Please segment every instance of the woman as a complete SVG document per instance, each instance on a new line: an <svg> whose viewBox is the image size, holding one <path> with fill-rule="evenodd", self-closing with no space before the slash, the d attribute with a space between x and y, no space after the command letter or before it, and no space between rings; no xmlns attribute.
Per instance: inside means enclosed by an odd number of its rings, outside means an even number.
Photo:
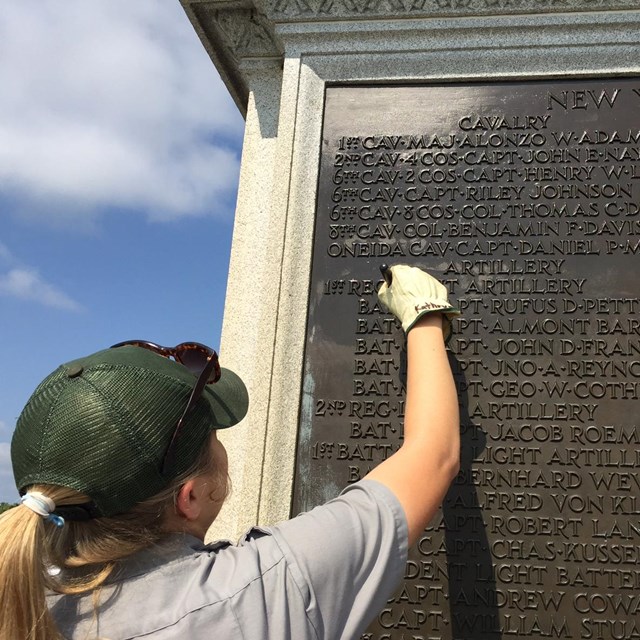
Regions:
<svg viewBox="0 0 640 640"><path fill-rule="evenodd" d="M64 638L167 638L319 639L356 639L385 604L403 574L407 550L432 518L458 469L459 449L458 403L443 341L443 319L458 312L449 305L445 288L419 269L401 265L391 268L378 296L408 332L407 394L403 445L396 453L329 503L269 529L252 529L238 547L224 542L205 546L203 539L227 495L227 459L215 431L235 425L247 413L248 399L244 385L233 372L219 368L215 354L198 343L185 343L171 350L141 341L128 342L61 366L38 386L18 420L12 444L12 462L22 504L0 518L0 600L4 609L0 622L0 640L50 640Z"/></svg>

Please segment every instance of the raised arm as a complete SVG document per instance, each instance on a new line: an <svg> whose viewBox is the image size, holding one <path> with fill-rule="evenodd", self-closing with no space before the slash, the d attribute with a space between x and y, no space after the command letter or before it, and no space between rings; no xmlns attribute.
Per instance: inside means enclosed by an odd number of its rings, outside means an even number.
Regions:
<svg viewBox="0 0 640 640"><path fill-rule="evenodd" d="M451 370L446 353L443 329L444 313L458 313L448 303L444 287L429 275L417 268L400 265L391 268L392 285L380 288L380 299L400 319L407 334L408 372L403 444L397 452L370 472L367 477L386 485L396 495L404 509L407 518L410 544L416 541L436 512L459 468L460 445L458 400Z"/></svg>

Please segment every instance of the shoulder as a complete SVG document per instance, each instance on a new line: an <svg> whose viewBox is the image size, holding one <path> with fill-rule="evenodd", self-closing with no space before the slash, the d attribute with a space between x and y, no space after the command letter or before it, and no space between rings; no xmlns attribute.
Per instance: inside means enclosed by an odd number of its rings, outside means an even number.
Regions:
<svg viewBox="0 0 640 640"><path fill-rule="evenodd" d="M307 604L308 614L318 628L324 630L321 637L342 638L358 637L382 607L401 579L406 564L408 549L408 529L403 509L394 494L385 486L375 481L365 480L346 488L337 498L274 527L269 530L285 557L288 571Z"/></svg>
<svg viewBox="0 0 640 640"><path fill-rule="evenodd" d="M267 530L279 540L284 536L295 541L295 537L310 536L326 544L328 532L334 540L336 535L347 544L357 544L362 537L386 536L395 539L399 545L403 546L407 530L406 518L401 505L396 497L385 485L373 480L363 480L344 489L341 494L332 500L307 512L306 512Z"/></svg>

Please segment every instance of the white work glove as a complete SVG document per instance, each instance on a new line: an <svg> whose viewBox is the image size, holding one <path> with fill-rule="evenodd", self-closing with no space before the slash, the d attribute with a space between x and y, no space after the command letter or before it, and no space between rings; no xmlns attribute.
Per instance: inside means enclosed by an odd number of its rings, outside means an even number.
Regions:
<svg viewBox="0 0 640 640"><path fill-rule="evenodd" d="M408 333L418 320L425 314L436 312L440 312L446 320L443 324L445 341L448 342L452 332L450 320L452 316L460 315L460 311L449 303L446 287L433 277L421 269L407 265L396 265L388 269L387 274L391 274L391 286L384 282L378 292L378 298L390 312L394 314L401 323L404 331Z"/></svg>

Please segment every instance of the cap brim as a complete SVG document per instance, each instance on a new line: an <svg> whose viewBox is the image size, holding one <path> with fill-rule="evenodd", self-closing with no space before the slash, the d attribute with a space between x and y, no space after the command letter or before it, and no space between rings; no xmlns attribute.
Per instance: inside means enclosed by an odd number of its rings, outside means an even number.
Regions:
<svg viewBox="0 0 640 640"><path fill-rule="evenodd" d="M221 368L221 377L216 383L206 385L203 396L212 407L215 417L215 421L211 428L220 429L232 427L242 420L247 414L249 403L249 397L245 384L239 376L229 369Z"/></svg>

